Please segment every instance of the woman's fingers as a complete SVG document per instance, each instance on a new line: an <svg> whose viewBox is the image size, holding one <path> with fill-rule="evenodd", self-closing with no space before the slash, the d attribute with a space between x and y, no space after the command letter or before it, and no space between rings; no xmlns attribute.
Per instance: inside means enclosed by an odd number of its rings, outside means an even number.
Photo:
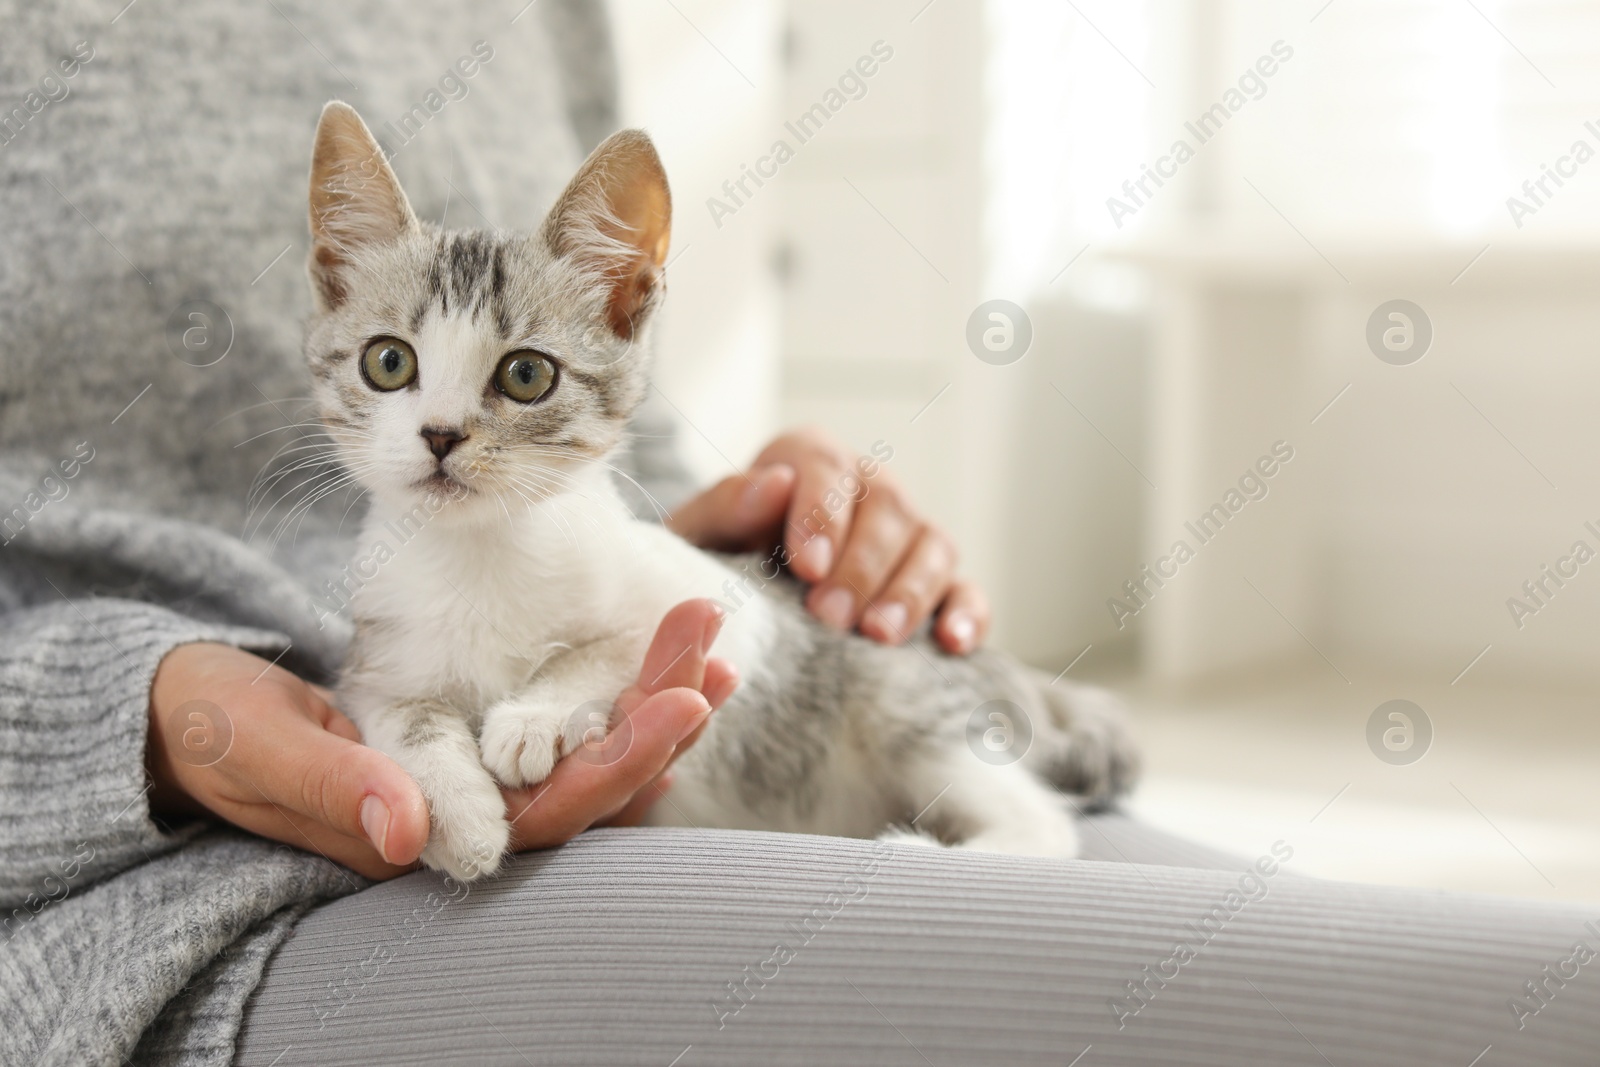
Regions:
<svg viewBox="0 0 1600 1067"><path fill-rule="evenodd" d="M864 612L860 627L867 635L889 644L901 643L920 627L950 589L956 562L956 553L953 545L943 533L935 528L924 526L919 529L911 546L883 588L874 595L870 606Z"/></svg>
<svg viewBox="0 0 1600 1067"><path fill-rule="evenodd" d="M155 785L151 803L157 811L197 815L206 813L288 845L321 853L373 877L390 877L404 870L420 851L428 830L427 808L414 782L391 760L354 742L355 726L331 707L329 694L254 655L226 645L199 641L173 649L161 661L151 688L146 761Z"/></svg>
<svg viewBox="0 0 1600 1067"><path fill-rule="evenodd" d="M703 695L692 689L674 688L650 694L627 715L625 723L613 729L602 744L565 757L541 786L506 794L511 810L514 849L539 848L560 844L621 809L665 769L679 743L701 725L711 710Z"/></svg>
<svg viewBox="0 0 1600 1067"><path fill-rule="evenodd" d="M681 505L666 521L665 526L699 547L728 551L752 550L768 546L776 542L795 484L795 469L787 464L779 463L756 468L746 474L732 475Z"/></svg>
<svg viewBox="0 0 1600 1067"><path fill-rule="evenodd" d="M324 723L325 728L330 732L338 736L357 743L363 740L359 729L352 720L336 710L330 709Z"/></svg>
<svg viewBox="0 0 1600 1067"><path fill-rule="evenodd" d="M698 690L704 682L707 655L720 630L726 614L715 602L707 599L696 599L676 605L663 618L647 651L637 682L622 694L618 702L625 715L651 694L675 687L685 687Z"/></svg>
<svg viewBox="0 0 1600 1067"><path fill-rule="evenodd" d="M807 605L824 623L842 630L853 629L861 620L865 606L879 596L920 531L920 524L904 507L896 494L881 489L868 495L858 507L853 528L836 568L808 593Z"/></svg>
<svg viewBox="0 0 1600 1067"><path fill-rule="evenodd" d="M381 880L395 877L414 868L416 863L396 864L385 861L368 840L338 833L316 819L273 804L263 802L246 806L226 815L229 821L260 835L303 850L313 852L351 868L366 877Z"/></svg>
<svg viewBox="0 0 1600 1067"><path fill-rule="evenodd" d="M713 711L720 707L736 690L739 680L735 668L726 660L713 658L707 662L705 683L701 686L701 691ZM704 732L711 719L708 714L696 728L678 743L669 764L694 745Z"/></svg>
<svg viewBox="0 0 1600 1067"><path fill-rule="evenodd" d="M668 768L633 796L621 810L604 820L604 825L614 827L630 827L640 825L650 810L670 790L675 774Z"/></svg>
<svg viewBox="0 0 1600 1067"><path fill-rule="evenodd" d="M677 605L663 620L640 677L640 683L624 693L618 705L626 712L649 694L671 687L699 690L708 704L708 712L689 733L679 739L669 761L696 742L709 720L709 712L721 706L738 686L737 671L729 661L707 656L723 624L725 613L712 602L700 600ZM698 643L692 651L680 652L659 672L652 676L656 663L693 636L698 629Z"/></svg>
<svg viewBox="0 0 1600 1067"><path fill-rule="evenodd" d="M428 834L428 815L424 798L413 780L391 758L350 738L354 725L337 712L326 728L294 687L274 685L242 696L230 718L234 735L227 752L212 768L225 783L232 799L242 804L263 803L277 810L290 826L315 823L342 837L366 841L379 856L396 865L410 864L419 855Z"/></svg>
<svg viewBox="0 0 1600 1067"><path fill-rule="evenodd" d="M981 644L990 624L988 606L978 589L955 578L956 552L950 538L923 519L892 479L865 460L858 462L826 432L804 428L778 437L762 452L749 474L731 476L682 506L666 524L696 545L727 550L766 548L781 538L787 568L799 579L813 586L806 598L807 608L825 623L841 630L856 629L880 642L901 644L937 611L935 638L947 652L968 653Z"/></svg>
<svg viewBox="0 0 1600 1067"><path fill-rule="evenodd" d="M939 610L934 633L941 647L954 654L966 654L983 644L987 636L991 622L991 611L987 598L980 587L971 581L957 580Z"/></svg>
<svg viewBox="0 0 1600 1067"><path fill-rule="evenodd" d="M695 739L716 705L729 696L737 678L730 664L708 657L726 614L713 602L700 598L674 606L663 618L645 656L637 682L622 693L616 704L618 718L600 745L586 746L562 759L545 782L531 789L506 794L513 825L514 848L546 847L566 841L589 826L612 817L638 801L640 814L649 806L638 795L663 773L677 752ZM708 689L719 698L712 702L701 690Z"/></svg>
<svg viewBox="0 0 1600 1067"><path fill-rule="evenodd" d="M664 771L634 795L621 810L605 821L608 826L637 826L649 810L670 789L675 776L671 766L682 754L696 743L710 722L709 714L686 736L676 744ZM737 671L729 661L718 658L707 659L702 693L713 710L719 708L736 691L739 681Z"/></svg>
<svg viewBox="0 0 1600 1067"><path fill-rule="evenodd" d="M740 681L737 670L730 661L717 657L707 659L704 674L704 680L701 691L713 709L720 708L736 691Z"/></svg>
<svg viewBox="0 0 1600 1067"><path fill-rule="evenodd" d="M814 583L822 580L834 571L850 533L855 511L856 495L840 487L845 477L852 469L848 461L830 450L812 449L796 461L798 479L790 502L783 535L790 568L801 580Z"/></svg>
<svg viewBox="0 0 1600 1067"><path fill-rule="evenodd" d="M877 464L857 457L826 432L816 428L803 428L782 435L766 448L757 462L790 462L798 473L783 535L790 570L805 583L817 584L836 572L853 538L860 505L886 480L871 484L875 478L883 478Z"/></svg>

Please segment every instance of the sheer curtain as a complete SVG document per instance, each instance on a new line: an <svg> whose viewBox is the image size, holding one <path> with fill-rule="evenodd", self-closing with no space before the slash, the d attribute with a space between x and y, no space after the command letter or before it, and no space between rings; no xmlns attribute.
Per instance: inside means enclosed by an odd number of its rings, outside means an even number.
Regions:
<svg viewBox="0 0 1600 1067"><path fill-rule="evenodd" d="M1095 254L1121 240L1154 239L1198 225L1223 234L1283 226L1277 212L1310 237L1390 246L1407 242L1574 239L1600 235L1600 165L1569 160L1579 140L1600 151L1600 5L1534 0L989 0L990 49L986 229L991 284L1012 291L1042 291L1087 244L1084 259L1059 278L1066 288L1093 288ZM1202 145L1187 126L1228 94L1278 44L1292 52L1245 102ZM1122 183L1137 179L1180 139L1196 154L1118 226L1106 204L1113 196L1131 204ZM1560 163L1566 177L1547 180L1536 204L1521 187ZM1518 227L1507 202L1514 195L1535 209Z"/></svg>

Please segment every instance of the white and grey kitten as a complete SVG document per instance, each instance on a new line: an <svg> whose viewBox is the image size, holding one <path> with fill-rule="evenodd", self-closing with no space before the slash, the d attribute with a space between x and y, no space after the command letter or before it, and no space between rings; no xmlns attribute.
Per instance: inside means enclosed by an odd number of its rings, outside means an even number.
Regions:
<svg viewBox="0 0 1600 1067"><path fill-rule="evenodd" d="M323 418L348 468L372 494L362 544L398 527L410 539L354 596L356 631L338 696L369 744L393 757L419 784L432 814L424 863L468 880L495 869L509 841L499 782L514 788L537 783L596 726L589 708L604 707L635 678L657 624L671 607L691 597L719 597L738 571L625 508L607 466L648 386L648 326L661 294L670 223L669 187L652 143L638 130L614 134L583 165L537 234L443 230L417 220L373 137L352 108L335 101L324 110L315 140L310 201L314 306L305 345ZM806 615L797 583L782 576L727 616L714 650L736 666L743 683L677 765L671 802L654 806L652 823L872 837L910 825L948 845L1072 857L1078 842L1068 792L1103 801L1129 786L1136 761L1115 703L1100 692L1056 684L994 652L948 657L922 635L899 649L830 630ZM1009 729L1032 734L1020 762L992 754L983 741ZM1004 722L979 709L1000 699L1022 709Z"/></svg>

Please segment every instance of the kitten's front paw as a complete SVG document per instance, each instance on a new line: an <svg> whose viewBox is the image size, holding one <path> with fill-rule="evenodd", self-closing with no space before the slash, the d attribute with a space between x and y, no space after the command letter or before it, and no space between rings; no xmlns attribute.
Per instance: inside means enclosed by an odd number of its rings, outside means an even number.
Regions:
<svg viewBox="0 0 1600 1067"><path fill-rule="evenodd" d="M491 779L480 771L475 780L454 783L448 791L435 790L428 800L430 815L430 834L420 858L427 867L444 872L461 881L473 881L496 870L509 845L510 828L506 818L505 800Z"/></svg>
<svg viewBox="0 0 1600 1067"><path fill-rule="evenodd" d="M506 787L519 788L536 784L548 777L557 761L583 745L586 731L595 725L568 707L512 698L495 705L486 713L480 743L482 762Z"/></svg>

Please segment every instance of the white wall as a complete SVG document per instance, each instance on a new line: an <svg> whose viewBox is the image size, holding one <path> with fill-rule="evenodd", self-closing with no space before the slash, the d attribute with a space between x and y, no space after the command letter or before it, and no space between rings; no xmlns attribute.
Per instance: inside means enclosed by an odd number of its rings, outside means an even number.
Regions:
<svg viewBox="0 0 1600 1067"><path fill-rule="evenodd" d="M1169 679L1192 679L1294 657L1353 676L1395 667L1448 680L1489 646L1476 671L1547 680L1600 679L1592 649L1600 585L1581 573L1519 630L1506 600L1581 537L1593 489L1593 410L1600 386L1593 359L1595 269L1600 253L1600 173L1579 169L1520 227L1506 201L1581 138L1600 150L1584 119L1600 113L1592 10L1552 4L1353 3L1191 5L1186 114L1198 114L1278 39L1295 54L1159 196L1164 213L1141 219L1122 247L1156 281L1156 351L1149 413L1154 480L1145 551L1169 544L1181 520L1223 489L1251 452L1282 436L1300 449L1290 477L1156 597L1138 623L1149 669ZM1369 350L1363 333L1374 308L1395 297L1420 303L1437 333L1428 356L1410 367L1386 366ZM1309 418L1348 384L1350 392L1314 426ZM1152 128L1152 153L1166 138Z"/></svg>
<svg viewBox="0 0 1600 1067"><path fill-rule="evenodd" d="M777 0L674 0L670 3L641 0L611 0L610 7L621 76L623 123L647 128L662 154L674 195L673 240L668 272L668 297L658 332L657 388L680 411L685 456L701 479L709 481L747 463L770 435L778 417L779 294L772 266L774 198L758 198L719 229L704 205L768 137L776 125L783 80L780 52L783 5Z"/></svg>

